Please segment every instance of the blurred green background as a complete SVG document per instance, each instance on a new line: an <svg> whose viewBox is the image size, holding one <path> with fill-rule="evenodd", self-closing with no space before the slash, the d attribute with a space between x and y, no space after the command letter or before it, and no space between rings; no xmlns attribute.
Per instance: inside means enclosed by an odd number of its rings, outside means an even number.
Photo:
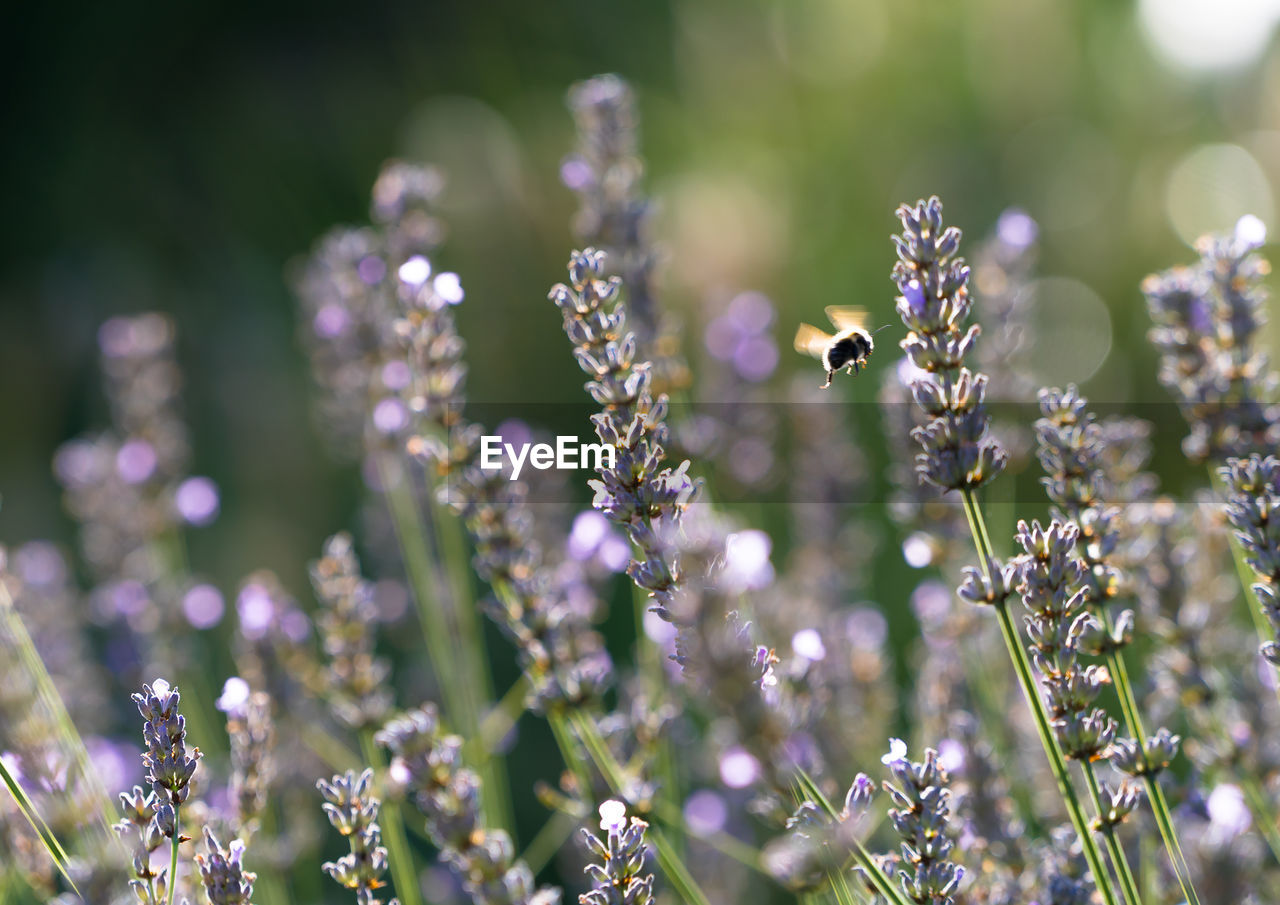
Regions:
<svg viewBox="0 0 1280 905"><path fill-rule="evenodd" d="M252 567L275 567L297 591L323 536L354 521L360 477L327 457L310 415L309 382L286 273L330 225L366 222L368 191L383 160L395 156L439 163L450 181L441 212L451 231L439 264L460 273L469 295L458 316L473 349L471 398L520 412L522 403L579 400L581 383L545 295L574 243L568 225L576 202L557 177L574 132L562 98L572 81L615 70L637 88L669 305L684 311L694 343L706 308L745 288L766 291L783 310L776 331L785 373L814 365L789 353L790 331L831 303L859 303L890 322L893 207L936 192L973 243L1013 204L1040 221L1043 291L1035 342L1047 381L1079 380L1098 403L1162 403L1138 284L1146 272L1190 259L1189 239L1252 212L1271 222L1280 167L1280 59L1270 51L1280 6L1273 0L1103 2L1044 0L689 0L637 3L212 3L125 3L27 7L5 36L5 211L0 242L0 541L72 537L48 465L56 444L107 419L96 372L95 327L110 314L156 308L177 317L198 472L214 477L223 490L223 515L214 527L193 533L193 565L229 590ZM1166 485L1178 486L1180 424L1158 437ZM852 398L873 399L878 377L845 388ZM894 361L882 351L873 373Z"/></svg>

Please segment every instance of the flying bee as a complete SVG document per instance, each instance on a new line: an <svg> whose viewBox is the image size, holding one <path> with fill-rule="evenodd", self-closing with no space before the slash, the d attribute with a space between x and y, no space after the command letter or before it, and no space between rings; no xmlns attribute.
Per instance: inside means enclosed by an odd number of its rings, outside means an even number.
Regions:
<svg viewBox="0 0 1280 905"><path fill-rule="evenodd" d="M819 359L827 372L827 380L822 389L829 388L836 373L842 369L855 375L865 366L874 346L871 332L866 329L867 312L863 309L851 306L827 306L825 313L838 332L833 336L807 323L800 324L795 335L794 346L797 351Z"/></svg>

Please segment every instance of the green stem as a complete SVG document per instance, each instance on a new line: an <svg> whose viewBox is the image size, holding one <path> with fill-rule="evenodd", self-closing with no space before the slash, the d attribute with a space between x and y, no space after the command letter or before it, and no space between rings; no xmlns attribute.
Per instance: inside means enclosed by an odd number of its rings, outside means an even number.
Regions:
<svg viewBox="0 0 1280 905"><path fill-rule="evenodd" d="M561 811L554 811L550 817L521 854L520 858L535 877L570 837L577 821Z"/></svg>
<svg viewBox="0 0 1280 905"><path fill-rule="evenodd" d="M379 821L388 851L388 857L398 899L405 905L424 905L411 852L405 832L404 819L399 804L384 794L381 809L384 818ZM372 767L379 782L385 781L386 763L381 750L375 742L373 730L366 728L360 732L361 749L368 766Z"/></svg>
<svg viewBox="0 0 1280 905"><path fill-rule="evenodd" d="M508 735L526 709L525 703L530 690L530 685L526 676L521 675L486 714L481 721L477 738L467 741L465 750L469 753L471 748L476 745L482 745L488 749L495 747Z"/></svg>
<svg viewBox="0 0 1280 905"><path fill-rule="evenodd" d="M475 616L476 609L465 569L466 554L457 531L457 520L438 510L432 519L448 553L446 568L452 570L446 584L433 546L427 536L421 512L411 486L407 469L397 460L385 454L379 458L382 483L399 545L447 718L467 741L479 737L480 711L489 704L491 693L483 642ZM482 804L486 821L492 826L511 826L508 781L504 767L486 746L474 749L471 761L488 790ZM403 469L399 475L394 471L397 463ZM452 590L452 609L448 604ZM428 480L428 494L433 494Z"/></svg>
<svg viewBox="0 0 1280 905"><path fill-rule="evenodd" d="M548 712L547 719L566 765L579 787L579 795L585 800L589 800L592 794L592 785L590 773L569 730L564 713L558 709Z"/></svg>
<svg viewBox="0 0 1280 905"><path fill-rule="evenodd" d="M613 756L593 720L584 713L575 710L569 717L571 724L584 745L593 761L615 793L624 796L628 785L626 781L621 767Z"/></svg>
<svg viewBox="0 0 1280 905"><path fill-rule="evenodd" d="M412 593L418 612L434 675L440 688L446 717L453 725L462 728L465 724L466 698L457 686L458 672L455 667L449 629L440 600L441 582L427 542L419 511L408 484L408 474L396 474L392 466L395 461L385 455L379 456L380 476Z"/></svg>
<svg viewBox="0 0 1280 905"><path fill-rule="evenodd" d="M480 738L480 715L488 711L494 701L487 647L478 615L461 520L436 499L435 485L427 475L427 493L432 501L431 520L435 527L438 546L450 582L452 613L459 637L457 650L461 666L467 678L461 685L468 702L466 710L467 723L460 726L467 738ZM514 836L509 785L504 760L487 745L473 756L488 792L482 804L486 820L490 825L508 827Z"/></svg>
<svg viewBox="0 0 1280 905"><path fill-rule="evenodd" d="M168 878L168 886L167 901L168 905L173 905L177 886L177 870L180 839L180 806L174 805L174 827L171 839L171 852Z"/></svg>
<svg viewBox="0 0 1280 905"><path fill-rule="evenodd" d="M1141 905L1141 898L1125 853L1116 834L1114 826L1104 819L1107 810L1103 802L1093 763L1089 761L1081 761L1081 765L1096 812L1099 816L1099 823L1106 842L1110 858L1120 880L1124 897L1128 905Z"/></svg>
<svg viewBox="0 0 1280 905"><path fill-rule="evenodd" d="M0 759L0 779L8 790L17 808L37 835L59 872L77 895L80 894L69 872L69 859L67 853L55 834L40 814L19 782Z"/></svg>
<svg viewBox="0 0 1280 905"><path fill-rule="evenodd" d="M1079 838L1097 888L1108 905L1119 905L1108 874L1105 869L1101 852L1088 826L1080 800L1072 783L1062 754L1053 735L1048 716L1036 686L1029 658L1023 646L1006 601L999 601L994 606L1008 654L1013 664L1025 699L1032 713L1039 737L1074 828ZM980 507L972 490L964 488L961 492L966 514L985 575L990 579L990 562L994 558Z"/></svg>
<svg viewBox="0 0 1280 905"><path fill-rule="evenodd" d="M1189 866L1182 851L1172 820L1168 803L1157 776L1146 776L1145 784L1154 815L1167 851L1174 865L1187 905L1201 905L1192 880Z"/></svg>
<svg viewBox="0 0 1280 905"><path fill-rule="evenodd" d="M851 852L853 859L863 870L880 895L896 905L911 905L900 888L879 866L869 851L865 848L860 840L854 839ZM838 814L834 806L809 774L802 768L798 768L796 774L798 783L805 796L814 799L832 819L837 818Z"/></svg>
<svg viewBox="0 0 1280 905"><path fill-rule="evenodd" d="M1165 795L1156 775L1144 773L1143 778L1148 798L1168 856L1172 864L1187 905L1200 905L1189 868L1179 842ZM1108 663L1128 730L1139 746L1139 757L1143 758L1142 745L1146 736L1126 662L1120 651L1112 650L1108 652ZM1109 636L1113 634L1114 626L1109 610L1102 607L1103 620ZM1142 764L1145 771L1147 765L1144 758Z"/></svg>
<svg viewBox="0 0 1280 905"><path fill-rule="evenodd" d="M575 711L568 716L570 721L589 754L615 794L625 797L626 783L622 768L613 756L593 720L586 713ZM709 905L709 901L698 886L675 847L661 830L650 828L649 837L653 840L658 860L671 884L689 905Z"/></svg>
<svg viewBox="0 0 1280 905"><path fill-rule="evenodd" d="M98 821L105 836L123 847L120 837L111 828L115 805L102 783L101 778L91 764L83 741L22 619L4 582L0 580L0 616L4 616L3 633L11 638L18 650L20 660L35 684L38 695L50 712L64 745L75 761L79 774L90 787Z"/></svg>
<svg viewBox="0 0 1280 905"><path fill-rule="evenodd" d="M831 884L836 899L839 905L856 905L853 899L852 893L842 870L828 871L828 879Z"/></svg>
<svg viewBox="0 0 1280 905"><path fill-rule="evenodd" d="M651 827L648 831L648 835L653 841L658 861L670 883L688 905L710 905L709 901L698 885L674 846L661 830Z"/></svg>
<svg viewBox="0 0 1280 905"><path fill-rule="evenodd" d="M648 642L644 629L644 616L650 604L648 593L632 583L632 594L637 653L643 679L652 701L664 692L665 682L662 653L658 646ZM664 734L655 741L654 773L658 784L656 798L658 802L678 809L680 800L679 783L675 760L669 738ZM683 852L685 848L685 837L682 823L671 826L672 842Z"/></svg>

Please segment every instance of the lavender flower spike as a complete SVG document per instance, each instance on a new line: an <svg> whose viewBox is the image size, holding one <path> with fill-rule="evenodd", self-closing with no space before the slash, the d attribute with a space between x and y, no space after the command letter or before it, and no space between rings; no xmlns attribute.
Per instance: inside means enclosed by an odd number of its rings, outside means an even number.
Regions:
<svg viewBox="0 0 1280 905"><path fill-rule="evenodd" d="M604 280L604 253L591 249L573 253L568 266L570 283L554 286L549 297L562 312L565 332L574 346L575 359L590 379L586 388L603 410L592 417L599 439L615 451L613 467L602 468L598 479L590 482L595 492L593 506L627 529L644 557L631 562L628 572L638 586L651 592L658 606L666 605L679 580L666 553L667 532L661 528L676 523L697 493L697 486L687 475L688 461L675 468L663 467L667 437L665 397L652 398L649 362L635 362L636 338L627 328L626 308L617 299L620 283L616 278Z"/></svg>
<svg viewBox="0 0 1280 905"><path fill-rule="evenodd" d="M162 846L165 837L156 821L157 797L154 792L146 792L139 786L135 785L131 792L120 792L121 807L124 817L112 827L126 843L131 845L133 877L129 884L143 905L157 905L164 900L163 885L166 881L165 871L151 868L152 855ZM157 891L157 880L162 885Z"/></svg>
<svg viewBox="0 0 1280 905"><path fill-rule="evenodd" d="M891 821L902 842L902 857L911 869L899 870L899 880L908 897L921 905L952 905L954 894L964 874L962 867L947 859L955 843L948 834L951 795L946 772L939 764L936 750L926 749L924 762L913 762L895 748L885 760L897 783L886 782L884 786L897 807L889 811Z"/></svg>
<svg viewBox="0 0 1280 905"><path fill-rule="evenodd" d="M373 771L368 769L358 775L353 771L334 776L331 781L319 780L317 786L325 800L323 808L330 822L338 832L349 840L350 852L334 862L325 862L321 868L343 887L355 890L357 905L381 905L381 900L375 896L375 891L386 884L382 877L387 867L387 849L381 845L381 831L377 820L381 802L372 793ZM393 899L388 905L398 905L398 900Z"/></svg>
<svg viewBox="0 0 1280 905"><path fill-rule="evenodd" d="M443 732L434 707L429 704L392 720L376 737L378 744L392 751L391 773L402 778L402 782L426 820L427 833L476 905L557 905L560 893L553 888L535 889L533 874L525 863L517 858L510 838L504 831L485 828L480 807L481 782L477 774L462 764L462 738Z"/></svg>
<svg viewBox="0 0 1280 905"><path fill-rule="evenodd" d="M326 665L324 674L325 692L334 715L348 726L358 729L378 725L386 718L392 703L385 681L390 669L385 661L375 656L372 630L376 617L372 585L362 577L350 534L340 533L326 540L321 559L310 565L311 582L322 608L318 621L323 640Z"/></svg>
<svg viewBox="0 0 1280 905"><path fill-rule="evenodd" d="M658 316L651 282L655 255L648 241L649 204L639 191L645 168L638 154L637 120L634 96L627 82L615 75L602 75L574 85L567 98L577 126L579 148L565 163L561 171L569 187L579 195L581 206L575 218L575 230L582 240L607 249L629 289L641 339L647 343L656 332Z"/></svg>
<svg viewBox="0 0 1280 905"><path fill-rule="evenodd" d="M606 832L603 840L584 828L583 832L589 850L598 863L590 863L585 869L592 879L593 889L579 897L580 905L650 905L654 902L652 874L643 874L647 849L644 833L649 824L635 817L627 819L625 806L621 801L611 800L600 805L601 829Z"/></svg>
<svg viewBox="0 0 1280 905"><path fill-rule="evenodd" d="M144 685L142 692L131 695L144 719L144 739L148 749L142 756L148 779L156 796L156 823L165 836L172 838L176 831L177 808L186 801L201 752L196 747L188 753L185 742L185 719L178 711L179 691L162 679L158 679L151 685Z"/></svg>
<svg viewBox="0 0 1280 905"><path fill-rule="evenodd" d="M1280 520L1275 514L1280 505L1280 460L1273 456L1262 457L1256 454L1244 459L1231 458L1220 472L1227 486L1226 515L1234 528L1249 565L1260 579L1252 588L1274 632L1280 635ZM1259 651L1272 666L1280 667L1280 645L1275 641L1265 641Z"/></svg>
<svg viewBox="0 0 1280 905"><path fill-rule="evenodd" d="M1113 743L1117 727L1113 719L1092 704L1109 680L1105 669L1095 665L1083 666L1080 662L1080 639L1095 623L1083 608L1089 592L1085 584L1086 565L1075 553L1080 530L1073 524L1054 521L1045 529L1038 523L1019 522L1016 540L1025 552L1018 559L1022 601L1030 615L1026 618L1033 660L1040 673L1048 701L1053 730L1066 757L1087 762L1094 760Z"/></svg>
<svg viewBox="0 0 1280 905"><path fill-rule="evenodd" d="M985 405L987 377L963 366L980 332L978 325L964 326L973 305L968 290L969 268L957 254L962 233L954 227L943 228L941 202L935 196L912 207L904 205L897 210L904 232L894 238L899 259L891 275L898 288L897 310L909 333L900 344L915 366L928 373L910 386L916 402L932 421L911 431L923 450L917 457L917 471L923 480L942 489L975 489L990 481L1005 467L1008 455L988 433L989 419Z"/></svg>
<svg viewBox="0 0 1280 905"><path fill-rule="evenodd" d="M196 858L204 888L210 905L252 905L251 898L256 874L243 872L241 861L246 847L241 840L234 840L226 850L206 826L204 836L208 851L208 855L198 854Z"/></svg>
<svg viewBox="0 0 1280 905"><path fill-rule="evenodd" d="M1148 336L1161 355L1159 379L1175 397L1192 431L1183 442L1184 453L1193 461L1202 462L1266 452L1276 446L1280 416L1272 402L1275 379L1265 355L1256 348L1257 333L1265 321L1263 278L1271 268L1257 252L1266 236L1257 218L1245 217L1231 235L1202 237L1196 244L1201 259L1191 267L1177 267L1147 278L1142 284L1153 326Z"/></svg>

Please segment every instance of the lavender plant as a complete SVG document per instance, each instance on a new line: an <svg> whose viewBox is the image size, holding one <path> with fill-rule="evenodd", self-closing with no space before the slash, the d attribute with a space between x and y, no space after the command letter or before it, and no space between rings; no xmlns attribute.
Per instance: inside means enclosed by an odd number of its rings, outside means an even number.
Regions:
<svg viewBox="0 0 1280 905"><path fill-rule="evenodd" d="M1280 602L1277 598L1277 581L1280 577L1280 540L1273 515L1280 501L1280 461L1269 455L1264 458L1256 454L1244 459L1230 458L1220 473L1228 489L1226 514L1247 557L1246 561L1258 579L1252 590L1262 611L1274 632L1280 632ZM1273 640L1266 640L1259 649L1262 657L1274 666L1280 666L1280 646Z"/></svg>
<svg viewBox="0 0 1280 905"><path fill-rule="evenodd" d="M901 840L902 861L909 866L899 871L899 882L912 902L931 905L951 905L965 870L947 859L955 844L948 832L950 801L947 774L939 765L936 750L926 749L924 762L912 762L905 756L890 755L889 768L897 782L884 785L897 807L889 812L890 819Z"/></svg>
<svg viewBox="0 0 1280 905"><path fill-rule="evenodd" d="M149 905L172 905L178 884L178 857L180 844L188 839L181 832L181 808L190 795L191 785L201 754L198 748L186 749L186 720L178 710L180 699L179 691L162 679L158 679L131 696L144 720L143 733L146 750L142 756L146 779L151 785L151 792L144 798L136 787L133 794L121 796L126 818L119 828L132 827L138 836L134 860L136 879L130 882L141 901ZM153 873L149 864L150 853L163 845L163 837L168 839L171 853L168 869Z"/></svg>
<svg viewBox="0 0 1280 905"><path fill-rule="evenodd" d="M1035 690L1031 667L1007 606L1014 589L1015 570L996 561L975 492L1003 469L1008 457L988 435L989 420L984 407L986 376L969 371L963 364L980 331L977 325L964 326L972 305L968 290L969 269L957 255L961 234L955 227L943 228L941 203L936 197L898 210L904 233L894 239L899 259L892 274L900 294L896 308L909 334L900 344L922 376L910 387L918 405L932 421L912 433L923 450L916 457L920 478L944 490L959 490L982 565L981 570L970 568L959 593L969 601L993 606L1007 648L1067 809L1086 853L1094 879L1109 904L1116 900L1053 733L1049 715ZM1089 731L1103 729L1091 721Z"/></svg>
<svg viewBox="0 0 1280 905"><path fill-rule="evenodd" d="M1265 355L1254 347L1257 332L1264 322L1262 278L1270 267L1256 252L1265 239L1265 227L1254 217L1243 218L1232 236L1206 236L1196 244L1201 258L1195 266L1176 268L1148 278L1142 285L1153 324L1149 337L1161 355L1159 378L1179 403L1192 431L1182 445L1188 457L1197 462L1217 462L1229 456L1242 457L1274 447L1274 416L1270 400L1274 384Z"/></svg>
<svg viewBox="0 0 1280 905"><path fill-rule="evenodd" d="M471 899L478 905L557 905L561 893L551 888L536 889L531 871L514 856L512 839L502 830L485 830L479 804L481 784L477 774L461 765L462 738L442 732L434 707L426 706L393 719L378 735L378 742L393 754L392 772L400 775L402 783L427 821L427 831L442 857L458 875Z"/></svg>
<svg viewBox="0 0 1280 905"><path fill-rule="evenodd" d="M362 577L350 535L338 534L326 540L323 557L311 565L311 580L322 609L318 624L323 640L325 660L325 690L336 718L357 730L378 726L387 718L393 702L385 683L389 670L388 665L374 654L373 641L369 629L375 618L371 585Z"/></svg>
<svg viewBox="0 0 1280 905"><path fill-rule="evenodd" d="M605 250L617 276L628 286L633 328L645 359L651 362L655 384L663 391L681 390L690 384L689 369L680 352L680 332L672 313L661 308L655 283L658 256L650 237L651 202L641 192L645 164L639 154L638 125L634 94L627 82L612 73L574 84L567 97L577 128L578 146L560 168L565 184L579 196L580 206L573 225L581 245Z"/></svg>
<svg viewBox="0 0 1280 905"><path fill-rule="evenodd" d="M606 833L603 839L584 828L583 833L588 848L598 863L590 863L586 869L592 880L593 888L579 897L580 905L653 905L653 874L643 874L647 850L645 835L648 824L636 817L627 818L625 804L616 800L609 800L600 805L600 829Z"/></svg>
<svg viewBox="0 0 1280 905"><path fill-rule="evenodd" d="M590 477L591 509L541 502L543 480L487 465L466 382L492 344L464 340L463 278L442 268L439 172L394 162L377 177L368 227L333 232L319 243L297 280L324 437L357 459L376 504L364 534L335 533L309 571L316 604L291 594L289 571L251 573L222 624L222 594L186 566L182 528L210 522L220 505L216 485L190 475L192 442L181 416L175 323L160 314L110 320L99 335L111 422L107 431L65 445L54 466L81 536L85 570L40 541L0 555L0 818L0 901L170 905L179 900L270 905L323 900L315 791L348 850L322 869L359 903L423 901L529 905L736 901L961 905L1163 905L1274 900L1280 851L1275 778L1280 771L1280 622L1275 391L1259 328L1265 322L1261 225L1245 219L1232 236L1200 242L1200 262L1145 284L1162 370L1191 427L1185 453L1220 470L1227 506L1200 495L1190 511L1156 495L1152 426L1132 418L1096 419L1076 388L1042 391L1035 438L1051 508L1048 522L1019 521L1011 559L998 557L981 499L1000 472L1021 468L1029 424L994 424L991 401L1028 401L1034 380L1030 272L1038 230L1025 213L1005 212L971 275L936 197L901 209L894 278L905 359L882 385L894 495L887 501L916 579L899 587L879 570L883 540L854 504L879 492L875 450L852 445L839 406L791 392L786 417L753 419L745 406L716 423L719 442L696 444L698 417L676 428L667 397L693 384L667 299L660 296L634 95L622 79L604 75L570 91L579 144L560 172L580 201L567 281L550 291L595 408L591 423L608 456ZM114 682L162 666L177 669L186 697L160 679L132 697L145 721L144 784L119 763ZM1261 663L1228 615L1227 525L1235 529L1265 635ZM525 837L533 805L511 808L502 752L535 739L549 725L560 760L520 759L547 823ZM204 757L187 740L188 718L203 743L213 696L202 685L222 680L227 732ZM748 481L708 460L745 441L777 466ZM635 598L635 656L614 645L620 570ZM752 400L785 398L734 353L716 392L750 380ZM729 506L723 492L765 489L788 493L784 532L766 506ZM885 808L864 768L899 723L911 740L889 739ZM759 297L745 346L760 350L779 309ZM481 611L503 631L513 663L490 664ZM104 783L124 791L117 840L104 831ZM408 589L417 605L421 641L398 631ZM598 805L600 821L578 849L565 843ZM400 715L396 700L438 700ZM493 677L515 677L495 703ZM1114 687L1124 726L1106 712ZM994 329L981 345L975 314ZM914 616L920 643L903 644ZM1000 670L998 643L1015 669Z"/></svg>
<svg viewBox="0 0 1280 905"><path fill-rule="evenodd" d="M235 820L238 833L247 841L258 829L267 806L274 775L275 724L271 713L272 701L265 692L247 692L247 684L245 701L227 706L227 732L230 742L230 756L232 771L228 794L235 803Z"/></svg>
<svg viewBox="0 0 1280 905"><path fill-rule="evenodd" d="M209 853L195 856L202 882L210 905L250 905L256 875L243 870L242 863L245 847L243 841L235 840L225 849L207 826L204 831L204 838Z"/></svg>
<svg viewBox="0 0 1280 905"><path fill-rule="evenodd" d="M357 905L381 905L382 900L376 897L376 891L384 885L382 878L387 866L387 850L381 846L381 830L377 821L381 801L372 794L373 772L367 769L358 775L353 770L316 783L324 801L322 807L332 826L349 841L350 852L333 862L326 862L322 868L338 884L355 892ZM398 899L392 899L388 905L396 905Z"/></svg>
<svg viewBox="0 0 1280 905"><path fill-rule="evenodd" d="M1123 653L1130 642L1135 618L1132 609L1113 615L1112 604L1123 580L1113 562L1121 542L1121 511L1105 501L1117 488L1108 485L1103 462L1102 430L1073 386L1064 391L1053 389L1040 391L1041 419L1035 424L1039 441L1038 456L1047 475L1043 480L1058 518L1069 520L1080 532L1077 546L1083 566L1082 583L1087 591L1086 606L1094 621L1082 624L1076 643L1085 654L1105 656L1132 739L1116 739L1109 754L1112 764L1125 775L1142 779L1170 859L1188 902L1199 902L1157 777L1176 757L1180 738L1162 727L1149 738L1145 733ZM1107 820L1136 805L1137 790L1124 784L1114 794L1125 807L1111 809Z"/></svg>

